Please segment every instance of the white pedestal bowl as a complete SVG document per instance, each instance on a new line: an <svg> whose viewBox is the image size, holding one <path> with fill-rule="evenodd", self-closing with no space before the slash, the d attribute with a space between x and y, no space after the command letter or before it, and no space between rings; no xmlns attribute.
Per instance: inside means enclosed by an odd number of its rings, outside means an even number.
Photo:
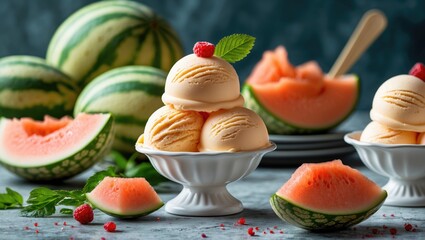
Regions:
<svg viewBox="0 0 425 240"><path fill-rule="evenodd" d="M371 170L381 175L389 178L388 182L383 188L387 191L388 196L384 204L387 205L413 207L425 206L425 145L401 144L382 144L363 142L359 141L362 132L358 131L345 135L344 140L349 144L353 145L357 151L363 163Z"/></svg>
<svg viewBox="0 0 425 240"><path fill-rule="evenodd" d="M173 181L183 185L183 190L173 199L167 202L165 206L166 212L177 215L192 216L216 216L236 214L242 211L243 207L242 203L228 192L226 185L246 176L255 170L258 166L264 154L272 151L277 147L273 142L269 147L253 151L235 152L172 152L162 151L145 148L141 145L136 145L136 150L147 155L154 168L163 176Z"/></svg>

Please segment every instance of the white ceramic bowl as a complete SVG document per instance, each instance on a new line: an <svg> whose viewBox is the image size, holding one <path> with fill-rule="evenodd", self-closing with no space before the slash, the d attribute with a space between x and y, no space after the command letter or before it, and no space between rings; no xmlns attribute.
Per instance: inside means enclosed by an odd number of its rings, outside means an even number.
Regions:
<svg viewBox="0 0 425 240"><path fill-rule="evenodd" d="M389 178L388 182L383 188L388 192L388 196L384 204L396 206L425 206L425 145L399 144L383 144L371 143L359 141L361 134L361 130L344 135L344 140L349 144L353 145L359 154L360 158L367 167L373 171L381 175Z"/></svg>
<svg viewBox="0 0 425 240"><path fill-rule="evenodd" d="M235 214L242 211L243 207L242 203L230 194L226 188L227 184L235 181L249 174L257 168L264 154L272 151L277 147L273 142L269 147L253 151L235 152L175 152L161 151L145 148L140 145L136 145L136 150L147 155L154 168L163 176L173 181L183 185L183 189L178 196L166 203L165 210L169 213L178 215L193 216L215 216Z"/></svg>

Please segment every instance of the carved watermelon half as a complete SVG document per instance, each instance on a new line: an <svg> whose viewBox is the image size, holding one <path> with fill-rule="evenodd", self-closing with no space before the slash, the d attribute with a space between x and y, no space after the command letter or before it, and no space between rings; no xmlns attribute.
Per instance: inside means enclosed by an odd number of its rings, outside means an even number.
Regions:
<svg viewBox="0 0 425 240"><path fill-rule="evenodd" d="M281 46L272 51L266 51L260 61L255 67L244 85L242 92L245 99L245 106L258 113L262 117L268 128L270 133L279 134L295 134L323 132L335 127L349 116L355 107L359 96L359 78L354 75L347 75L341 76L335 79L330 78L324 74L316 62L312 61L303 64L296 67L292 66L288 59L286 50Z"/></svg>
<svg viewBox="0 0 425 240"><path fill-rule="evenodd" d="M329 162L304 164L297 169L290 178L270 199L270 203L275 213L283 220L298 227L314 231L333 231L349 227L359 223L368 218L378 210L385 200L387 196L387 192L363 175L357 170L345 165L339 160L335 160Z"/></svg>
<svg viewBox="0 0 425 240"><path fill-rule="evenodd" d="M120 218L134 218L147 215L161 208L164 204L154 189L145 178L129 178L105 177L91 192L86 194L87 200L96 208L109 215Z"/></svg>
<svg viewBox="0 0 425 240"><path fill-rule="evenodd" d="M36 121L30 118L12 119L2 118L0 121L0 162L5 168L23 178L34 181L45 181L63 179L71 177L80 173L89 168L101 159L111 148L113 137L113 120L110 114L89 114L81 113L74 119L67 117L57 119L46 116L44 121Z"/></svg>

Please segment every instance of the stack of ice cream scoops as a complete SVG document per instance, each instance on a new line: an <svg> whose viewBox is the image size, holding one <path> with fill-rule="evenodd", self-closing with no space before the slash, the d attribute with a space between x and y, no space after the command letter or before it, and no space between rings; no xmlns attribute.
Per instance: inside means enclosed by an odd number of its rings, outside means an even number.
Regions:
<svg viewBox="0 0 425 240"><path fill-rule="evenodd" d="M378 89L374 97L370 115L372 122L368 124L362 133L360 141L385 144L425 144L425 66L419 62L410 70L409 75L399 75L391 78L382 84Z"/></svg>
<svg viewBox="0 0 425 240"><path fill-rule="evenodd" d="M144 132L136 142L144 147L163 151L186 152L228 151L233 152L254 150L264 148L270 145L268 133L265 125L261 118L254 112L243 107L244 100L240 93L240 85L238 76L232 65L225 60L214 55L214 45L206 42L197 42L194 47L194 54L187 55L178 61L171 69L166 79L165 90L162 99L165 105L152 114L148 120Z"/></svg>

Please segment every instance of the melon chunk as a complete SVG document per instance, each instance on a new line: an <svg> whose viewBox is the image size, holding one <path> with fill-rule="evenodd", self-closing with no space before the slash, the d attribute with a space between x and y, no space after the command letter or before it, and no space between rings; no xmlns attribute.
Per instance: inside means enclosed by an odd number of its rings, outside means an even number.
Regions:
<svg viewBox="0 0 425 240"><path fill-rule="evenodd" d="M163 206L163 202L162 201L153 188L144 178L127 178L105 177L91 192L86 194L88 201L97 208L109 215L121 218L134 218L150 214Z"/></svg>
<svg viewBox="0 0 425 240"><path fill-rule="evenodd" d="M265 52L262 59L256 66L247 80L243 88L242 93L245 98L245 105L249 108L257 112L264 120L268 128L270 133L285 134L310 133L325 131L330 129L336 126L344 120L352 111L356 105L359 93L359 80L357 76L353 75L347 75L332 79L323 73L318 64L314 61L310 61L296 67L292 66L289 62L286 51L281 45L276 50Z"/></svg>
<svg viewBox="0 0 425 240"><path fill-rule="evenodd" d="M387 195L386 191L360 173L359 171L345 165L339 160L335 160L330 162L320 163L304 164L298 168L287 182L271 197L270 201L273 209L280 218L299 227L311 230L335 230L348 227L358 223L366 219L378 210L384 201Z"/></svg>
<svg viewBox="0 0 425 240"><path fill-rule="evenodd" d="M87 169L101 159L110 150L112 142L112 133L113 121L110 114L80 114L74 119L67 117L57 119L47 116L43 121L36 121L30 118L14 119L1 118L0 123L0 163L12 172L20 176L29 180L38 180L43 181L68 178L73 176Z"/></svg>

